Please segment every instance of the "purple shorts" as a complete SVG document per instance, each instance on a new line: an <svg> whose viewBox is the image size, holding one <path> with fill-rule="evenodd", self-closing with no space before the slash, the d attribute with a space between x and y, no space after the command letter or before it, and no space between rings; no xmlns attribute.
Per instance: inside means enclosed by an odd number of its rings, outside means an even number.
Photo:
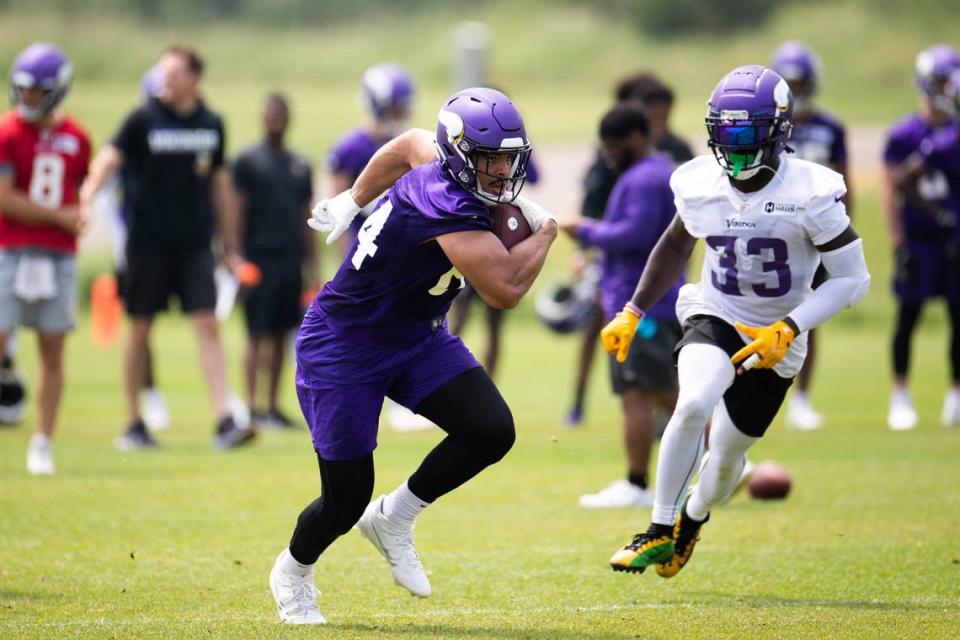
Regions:
<svg viewBox="0 0 960 640"><path fill-rule="evenodd" d="M957 300L960 296L960 274L956 273L958 267L956 258L950 254L957 249L944 242L927 242L919 240L907 240L910 253L909 267L900 278L894 275L893 288L898 298L905 303L921 303L931 298L944 297L951 301Z"/></svg>
<svg viewBox="0 0 960 640"><path fill-rule="evenodd" d="M376 448L379 416L385 396L413 411L428 395L467 370L481 366L463 342L442 327L422 341L408 345L370 345L350 342L335 335L312 306L306 315L296 342L296 387L301 409L311 432L314 447L325 460L351 460L366 456Z"/></svg>

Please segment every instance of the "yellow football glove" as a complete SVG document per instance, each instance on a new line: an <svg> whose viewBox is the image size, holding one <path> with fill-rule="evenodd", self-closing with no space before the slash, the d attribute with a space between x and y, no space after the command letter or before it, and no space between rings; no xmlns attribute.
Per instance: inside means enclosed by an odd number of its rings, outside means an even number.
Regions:
<svg viewBox="0 0 960 640"><path fill-rule="evenodd" d="M796 335L794 329L782 319L770 325L763 327L751 327L738 322L734 323L737 329L754 340L735 353L731 359L734 365L745 364L737 372L751 368L746 362L750 357L756 355L752 367L768 369L774 367L785 355Z"/></svg>
<svg viewBox="0 0 960 640"><path fill-rule="evenodd" d="M604 350L610 355L616 354L617 361L621 363L625 362L632 341L636 333L637 327L643 316L642 310L639 314L639 309L629 303L601 330L601 340Z"/></svg>

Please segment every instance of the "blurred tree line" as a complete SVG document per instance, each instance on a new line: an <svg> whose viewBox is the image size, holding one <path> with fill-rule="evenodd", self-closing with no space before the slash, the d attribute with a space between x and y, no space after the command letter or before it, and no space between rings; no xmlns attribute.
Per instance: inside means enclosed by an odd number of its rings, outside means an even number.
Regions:
<svg viewBox="0 0 960 640"><path fill-rule="evenodd" d="M0 12L23 10L55 12L61 15L105 15L133 17L147 24L157 25L190 23L202 20L240 21L273 26L299 26L320 25L332 22L390 18L418 11L452 10L470 19L470 14L509 0L0 0ZM785 5L797 0L604 0L525 0L525 4L536 4L546 8L560 4L573 5L605 12L617 20L629 22L648 35L661 37L688 32L717 34L758 27ZM907 12L914 15L942 2L960 5L960 0L832 0L831 6L862 4L872 11L882 12L893 19ZM809 2L826 3L831 0L805 0Z"/></svg>

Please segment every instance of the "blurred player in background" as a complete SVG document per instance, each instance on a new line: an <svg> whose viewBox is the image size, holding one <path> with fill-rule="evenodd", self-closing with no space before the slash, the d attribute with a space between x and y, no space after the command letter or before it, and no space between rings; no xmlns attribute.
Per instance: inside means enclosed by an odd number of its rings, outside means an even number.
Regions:
<svg viewBox="0 0 960 640"><path fill-rule="evenodd" d="M699 237L708 245L700 282L682 287L676 306L685 333L677 346L679 392L676 407L661 441L651 524L646 530L610 558L613 570L639 572L654 564L660 577L673 577L688 562L711 507L727 499L739 481L748 449L761 438L776 414L805 356L806 332L858 301L866 293L870 281L860 239L851 225L842 200L846 189L841 175L819 165L783 156L791 133L792 98L786 81L770 69L752 65L739 67L722 78L709 99L706 122L712 156L701 156L677 169L670 179L678 214L653 250L632 299L602 331L604 348L624 362L645 314L672 288L683 273ZM703 450L706 421L711 420L709 456L694 490L686 492ZM818 290L811 290L814 273L822 260L830 277Z"/></svg>
<svg viewBox="0 0 960 640"><path fill-rule="evenodd" d="M19 53L12 66L9 79L13 109L0 118L0 354L6 354L6 342L17 324L36 330L40 363L37 398L36 432L28 447L26 464L29 474L53 474L55 470L51 441L64 384L64 348L66 335L76 322L76 240L83 227L77 203L80 185L87 173L91 150L87 133L59 107L68 92L73 75L72 64L53 43L35 43Z"/></svg>
<svg viewBox="0 0 960 640"><path fill-rule="evenodd" d="M143 384L144 360L155 315L165 310L171 295L176 295L197 336L201 364L217 419L213 444L218 448L233 447L249 440L254 433L245 425L238 425L228 409L225 358L214 310L215 292L213 279L214 261L211 249L214 227L214 209L218 215L224 262L235 267L241 263L236 233L236 218L224 156L224 130L221 118L206 107L199 94L199 83L205 65L193 49L172 45L161 57L163 80L160 96L133 110L110 143L99 151L80 195L85 208L90 207L94 196L116 172L125 167L124 184L131 208L127 256L128 275L126 308L131 329L124 361L124 381L130 426L115 443L122 451L157 446L142 420L139 391Z"/></svg>
<svg viewBox="0 0 960 640"><path fill-rule="evenodd" d="M308 311L297 339L297 387L302 410L311 430L321 472L322 495L301 513L290 543L277 559L269 579L282 622L320 625L326 621L317 608L313 572L320 553L355 525L385 557L397 583L418 597L429 597L432 588L415 549L412 531L415 518L426 507L503 458L516 438L512 414L493 382L459 338L448 333L444 316L466 277L490 305L512 309L535 281L557 232L556 224L543 210L515 198L522 186L529 147L521 114L502 93L480 87L455 93L440 109L435 146L431 133L415 129L387 145L375 156L354 187L317 207L310 225L338 236L358 211L413 166L420 165L402 177L367 219L334 279L327 283ZM448 434L425 458L417 471L394 491L369 503L374 487L374 459L379 409L386 395L434 421ZM508 251L491 231L490 205L511 200L521 206L534 234Z"/></svg>
<svg viewBox="0 0 960 640"><path fill-rule="evenodd" d="M794 97L793 126L790 143L797 157L829 167L843 176L847 189L844 200L848 216L852 216L852 198L847 157L845 127L836 118L814 106L813 100L820 83L820 61L808 47L799 42L787 41L774 52L770 67L786 80ZM786 421L789 427L803 431L819 430L823 423L823 417L813 408L809 395L816 355L816 329L808 333L807 356L802 369L796 378L796 385L787 405ZM828 277L822 264L814 275L813 288L819 287Z"/></svg>
<svg viewBox="0 0 960 640"><path fill-rule="evenodd" d="M895 256L894 289L898 302L897 320L892 344L894 383L888 414L888 427L896 431L915 428L918 420L908 388L908 378L912 335L926 302L937 297L946 298L951 324L950 352L953 387L946 393L941 420L949 425L960 419L960 277L958 273L957 238L960 228L951 206L950 186L942 171L932 166L914 183L915 198L904 198L895 185L900 165L930 141L931 137L954 121L954 106L946 91L948 77L960 66L960 55L948 45L935 45L921 52L916 59L915 78L921 97L920 109L897 122L888 134L884 154L885 169L883 183L884 210Z"/></svg>
<svg viewBox="0 0 960 640"><path fill-rule="evenodd" d="M619 81L613 96L618 104L630 104L642 109L647 116L652 144L657 150L666 153L677 166L694 157L688 144L670 131L669 120L674 98L672 90L653 74L639 73ZM584 323L581 347L579 352L573 404L564 421L567 426L576 427L582 423L584 412L584 400L596 349L596 342L603 324L603 310L598 302L592 318ZM602 149L598 149L594 162L588 169L584 179L584 197L581 208L581 217L596 219L603 217L607 202L619 176L619 170L606 161ZM583 247L573 255L573 269L576 277L581 278L597 259L590 250Z"/></svg>
<svg viewBox="0 0 960 640"><path fill-rule="evenodd" d="M941 423L945 426L955 426L960 424L960 337L957 330L957 313L960 279L960 206L960 120L956 119L960 111L960 67L950 74L943 92L948 100L942 107L953 112L954 119L950 124L932 133L895 173L896 185L904 200L917 209L924 212L943 227L943 233L948 238L946 246L947 258L952 279L947 281L951 320L954 324L950 352L952 384L946 396L941 414ZM924 181L931 176L938 176L947 182L949 195L945 202L926 198L922 193Z"/></svg>
<svg viewBox="0 0 960 640"><path fill-rule="evenodd" d="M310 217L309 206L313 196L311 167L305 159L284 146L290 119L288 102L282 95L275 93L268 96L263 114L264 138L262 142L241 154L233 164L233 182L240 199L240 225L245 257L260 269L260 281L245 293L245 312L248 337L245 360L245 372L247 399L254 423L261 427L290 428L294 423L278 408L278 393L287 339L291 331L300 325L303 314L301 301L304 290L304 269L308 275L308 291L319 284L314 237L303 222ZM265 370L267 377L267 404L258 410L256 390L258 373Z"/></svg>
<svg viewBox="0 0 960 640"><path fill-rule="evenodd" d="M121 300L125 300L128 292L127 259L127 242L130 227L131 205L125 185L129 167L125 166L96 194L94 208L100 214L105 214L111 233L117 294ZM170 413L164 396L157 385L154 363L154 353L148 342L145 346L143 384L140 394L144 424L151 430L162 430L168 428L170 423ZM145 73L140 82L140 103L143 104L160 95L162 84L162 69L157 63ZM96 297L90 310L92 315L98 313Z"/></svg>
<svg viewBox="0 0 960 640"><path fill-rule="evenodd" d="M584 247L602 251L601 298L606 319L611 320L631 297L652 249L676 213L669 181L674 166L668 156L654 152L648 120L638 106L620 103L601 119L599 132L604 158L620 174L600 221L584 218L561 223L561 227ZM682 276L644 318L626 362L621 363L611 356L610 369L613 392L620 396L624 420L624 443L627 459L627 477L614 482L599 492L580 496L579 505L590 508L623 507L650 507L653 501L648 488L648 465L656 428L654 409L658 408L669 415L675 406L677 385L673 350L681 335L674 308L679 289L683 282Z"/></svg>

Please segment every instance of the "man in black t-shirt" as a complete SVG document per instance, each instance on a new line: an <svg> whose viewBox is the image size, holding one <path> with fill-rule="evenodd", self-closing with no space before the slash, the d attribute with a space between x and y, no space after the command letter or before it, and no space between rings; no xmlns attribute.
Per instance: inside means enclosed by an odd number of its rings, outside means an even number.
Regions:
<svg viewBox="0 0 960 640"><path fill-rule="evenodd" d="M252 418L257 426L288 428L294 425L278 408L277 400L280 377L283 366L286 340L291 330L299 326L303 315L301 296L304 290L303 268L307 268L308 290L314 290L318 282L313 233L308 233L305 221L310 215L309 208L313 193L311 168L303 158L285 148L284 139L289 121L289 108L284 96L273 94L268 97L263 118L265 136L262 142L240 154L233 166L233 181L240 201L243 247L246 258L259 268L260 282L246 291L245 311L248 334L245 363L246 392ZM267 400L265 408L256 404L257 373L262 369L268 372Z"/></svg>
<svg viewBox="0 0 960 640"><path fill-rule="evenodd" d="M224 165L224 128L221 118L202 103L198 87L204 64L194 50L174 45L166 50L160 61L163 79L159 97L149 100L129 115L112 141L100 149L81 192L81 206L89 212L93 196L115 172L125 167L125 187L131 215L127 246L128 288L126 306L132 328L124 359L125 389L130 421L127 431L115 442L118 448L128 450L157 445L142 421L138 394L144 369L143 360L155 314L165 310L170 296L175 294L183 311L189 316L198 339L201 365L218 419L214 443L217 448L233 447L250 439L254 432L236 423L228 410L225 357L215 316L214 260L211 248L215 208L219 221L223 258L230 267L242 263L236 241L236 213L230 209L229 176Z"/></svg>

